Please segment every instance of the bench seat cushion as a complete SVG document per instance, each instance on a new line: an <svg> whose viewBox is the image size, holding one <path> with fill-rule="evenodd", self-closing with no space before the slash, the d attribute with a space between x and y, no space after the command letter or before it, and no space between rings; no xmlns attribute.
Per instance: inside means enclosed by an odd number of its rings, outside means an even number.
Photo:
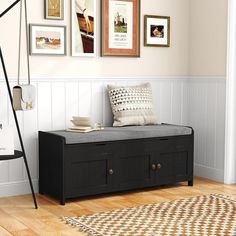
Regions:
<svg viewBox="0 0 236 236"><path fill-rule="evenodd" d="M66 144L90 143L95 142L115 141L120 140L124 140L137 139L146 138L163 137L183 135L192 135L192 129L184 126L168 125L160 124L162 125L135 126L119 127L105 127L104 130L99 131L95 131L87 133L80 133L64 131L51 131L51 133L65 137Z"/></svg>

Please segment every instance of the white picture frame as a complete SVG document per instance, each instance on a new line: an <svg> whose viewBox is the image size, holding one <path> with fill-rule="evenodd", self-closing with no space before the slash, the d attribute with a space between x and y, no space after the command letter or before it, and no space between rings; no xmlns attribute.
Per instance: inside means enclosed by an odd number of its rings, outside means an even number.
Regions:
<svg viewBox="0 0 236 236"><path fill-rule="evenodd" d="M97 54L97 0L87 0L83 1L77 0L71 0L71 55L77 57L75 56L82 57L95 57Z"/></svg>

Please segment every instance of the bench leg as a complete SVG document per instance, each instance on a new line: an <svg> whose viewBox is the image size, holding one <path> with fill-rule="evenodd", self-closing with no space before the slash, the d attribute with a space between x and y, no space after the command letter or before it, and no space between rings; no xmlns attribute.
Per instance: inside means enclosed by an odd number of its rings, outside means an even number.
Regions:
<svg viewBox="0 0 236 236"><path fill-rule="evenodd" d="M188 182L188 186L193 186L193 180L189 180Z"/></svg>
<svg viewBox="0 0 236 236"><path fill-rule="evenodd" d="M60 198L60 203L61 205L65 205L65 198Z"/></svg>

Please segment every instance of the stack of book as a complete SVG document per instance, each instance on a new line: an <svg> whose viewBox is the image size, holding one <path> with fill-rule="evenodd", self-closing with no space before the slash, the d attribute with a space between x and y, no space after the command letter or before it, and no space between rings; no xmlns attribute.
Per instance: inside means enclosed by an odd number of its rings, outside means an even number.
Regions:
<svg viewBox="0 0 236 236"><path fill-rule="evenodd" d="M101 126L97 126L99 125L95 123L88 117L71 117L74 118L70 121L73 123L73 126L67 129L67 131L74 132L86 133L89 132L97 130L101 130L102 129Z"/></svg>

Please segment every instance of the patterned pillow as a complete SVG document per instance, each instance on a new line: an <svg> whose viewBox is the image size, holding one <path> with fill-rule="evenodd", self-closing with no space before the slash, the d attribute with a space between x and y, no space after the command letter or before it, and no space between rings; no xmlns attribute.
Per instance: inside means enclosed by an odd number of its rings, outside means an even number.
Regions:
<svg viewBox="0 0 236 236"><path fill-rule="evenodd" d="M112 110L114 117L114 121L113 126L119 126L138 125L157 124L157 121L153 111L152 95L151 86L149 83L146 83L135 86L117 86L109 85L107 86Z"/></svg>

